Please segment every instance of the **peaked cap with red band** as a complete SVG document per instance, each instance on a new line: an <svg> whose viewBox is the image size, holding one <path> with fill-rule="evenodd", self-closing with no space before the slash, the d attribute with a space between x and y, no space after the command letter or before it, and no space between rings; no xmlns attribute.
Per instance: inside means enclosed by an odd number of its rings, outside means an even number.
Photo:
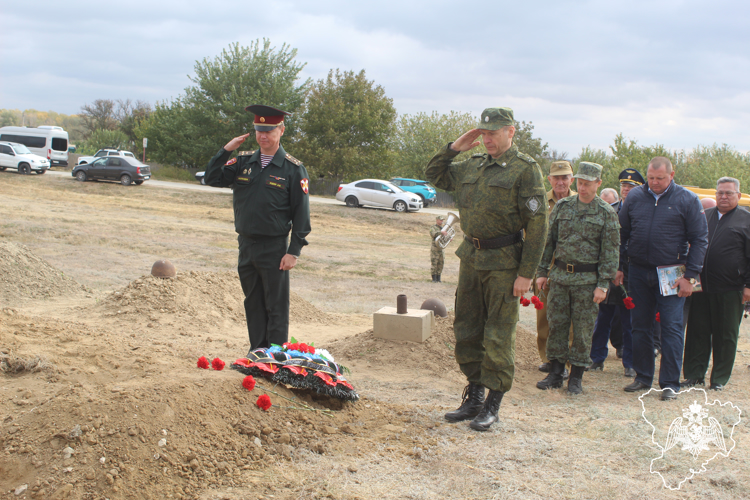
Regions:
<svg viewBox="0 0 750 500"><path fill-rule="evenodd" d="M270 131L283 124L284 117L292 114L269 106L255 104L257 105L251 105L245 108L248 111L254 114L255 116L253 124L256 131Z"/></svg>

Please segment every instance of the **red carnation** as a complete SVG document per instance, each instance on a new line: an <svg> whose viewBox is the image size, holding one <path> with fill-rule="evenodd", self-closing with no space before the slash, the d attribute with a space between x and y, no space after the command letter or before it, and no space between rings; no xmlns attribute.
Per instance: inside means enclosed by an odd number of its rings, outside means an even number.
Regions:
<svg viewBox="0 0 750 500"><path fill-rule="evenodd" d="M660 314L661 313L657 312L655 318L656 322L660 322Z"/></svg>
<svg viewBox="0 0 750 500"><path fill-rule="evenodd" d="M255 381L252 375L249 375L244 378L241 385L249 391L251 391L254 389L255 385Z"/></svg>
<svg viewBox="0 0 750 500"><path fill-rule="evenodd" d="M634 308L635 306L631 297L626 297L623 299L623 303L625 307L625 308L629 310Z"/></svg>
<svg viewBox="0 0 750 500"><path fill-rule="evenodd" d="M540 301L537 301L534 305L535 309L540 310L544 308L544 304Z"/></svg>
<svg viewBox="0 0 750 500"><path fill-rule="evenodd" d="M520 303L523 307L527 307L531 302L527 299L525 297L521 297L520 299Z"/></svg>
<svg viewBox="0 0 750 500"><path fill-rule="evenodd" d="M225 362L221 360L221 359L217 357L212 360L211 365L213 369L219 371L223 370L225 366Z"/></svg>
<svg viewBox="0 0 750 500"><path fill-rule="evenodd" d="M209 363L208 359L204 356L202 356L198 359L197 364L198 368L207 369L209 368Z"/></svg>
<svg viewBox="0 0 750 500"><path fill-rule="evenodd" d="M541 303L540 299L535 295L534 294L531 298L530 302L535 305L539 303Z"/></svg>
<svg viewBox="0 0 750 500"><path fill-rule="evenodd" d="M257 399L256 404L258 407L266 411L272 406L272 404L270 398L267 394L263 394Z"/></svg>

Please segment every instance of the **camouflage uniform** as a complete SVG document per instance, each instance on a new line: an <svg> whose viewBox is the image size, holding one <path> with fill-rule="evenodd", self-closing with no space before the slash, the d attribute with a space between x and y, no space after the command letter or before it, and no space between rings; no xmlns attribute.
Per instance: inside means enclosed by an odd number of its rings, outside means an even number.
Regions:
<svg viewBox="0 0 750 500"><path fill-rule="evenodd" d="M431 258L431 273L433 276L437 275L441 275L444 265L444 251L434 239L442 232L442 227L436 224L430 228L431 246L430 256Z"/></svg>
<svg viewBox="0 0 750 500"><path fill-rule="evenodd" d="M460 211L461 227L466 237L487 240L516 234L525 229L525 240L500 248L478 249L464 238L455 254L460 258L459 281L456 293L454 332L456 339L455 358L470 383L479 384L492 390L506 392L511 388L514 375L515 336L519 310L519 298L513 295L513 285L518 276L533 278L544 247L547 225L545 194L541 169L533 158L519 151L515 144L497 159L486 154L475 154L462 162L451 162L459 153L450 149L450 144L441 149L429 162L424 176L435 185L447 191L454 191Z"/></svg>
<svg viewBox="0 0 750 500"><path fill-rule="evenodd" d="M568 361L575 366L585 367L590 364L591 340L599 305L592 301L596 287L607 289L617 270L619 255L619 222L616 214L610 205L597 196L588 204L580 203L578 195L559 200L551 213L547 241L538 271L538 277L549 277L549 288L547 313L550 330L546 353L549 360ZM571 265L596 264L598 269L594 272L567 272L555 266L549 271L553 256L558 261ZM574 331L573 343L569 347L569 329L572 323Z"/></svg>

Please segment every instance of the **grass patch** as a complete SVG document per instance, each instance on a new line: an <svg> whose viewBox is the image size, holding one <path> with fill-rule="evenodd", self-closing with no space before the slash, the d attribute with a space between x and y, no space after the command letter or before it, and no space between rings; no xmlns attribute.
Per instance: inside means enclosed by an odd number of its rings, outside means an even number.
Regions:
<svg viewBox="0 0 750 500"><path fill-rule="evenodd" d="M190 170L185 169L173 166L160 166L160 167L152 169L152 177L159 180L192 182L196 182L194 173Z"/></svg>

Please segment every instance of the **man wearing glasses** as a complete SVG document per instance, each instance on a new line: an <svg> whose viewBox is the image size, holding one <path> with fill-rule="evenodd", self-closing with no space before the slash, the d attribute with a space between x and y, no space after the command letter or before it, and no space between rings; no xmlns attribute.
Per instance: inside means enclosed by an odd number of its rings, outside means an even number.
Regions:
<svg viewBox="0 0 750 500"><path fill-rule="evenodd" d="M736 354L740 322L743 314L743 304L750 299L750 213L738 206L741 197L739 180L724 176L717 181L716 206L705 211L708 223L709 243L701 276L703 292L693 295L686 334L683 372L686 380L680 385L684 387L703 385L710 358L713 350L713 365L710 378L710 389L721 390L730 378Z"/></svg>

